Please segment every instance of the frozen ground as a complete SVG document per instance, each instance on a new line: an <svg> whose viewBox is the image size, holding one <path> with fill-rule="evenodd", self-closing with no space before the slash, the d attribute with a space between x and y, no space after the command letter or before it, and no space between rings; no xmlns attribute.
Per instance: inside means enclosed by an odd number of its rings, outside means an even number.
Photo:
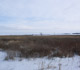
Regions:
<svg viewBox="0 0 80 70"><path fill-rule="evenodd" d="M24 59L20 60L19 57L17 60L17 58L14 60L10 60L6 61L4 60L7 55L5 52L0 52L0 70L80 70L80 56L75 56L71 58L57 58L57 57L52 59L42 58L37 58L33 59L33 58L28 59Z"/></svg>

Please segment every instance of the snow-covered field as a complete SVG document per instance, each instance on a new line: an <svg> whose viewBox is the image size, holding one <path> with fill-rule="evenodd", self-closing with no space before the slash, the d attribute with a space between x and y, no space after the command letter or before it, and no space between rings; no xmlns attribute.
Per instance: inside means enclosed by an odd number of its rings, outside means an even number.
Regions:
<svg viewBox="0 0 80 70"><path fill-rule="evenodd" d="M22 58L22 60L18 58L17 58L14 60L7 60L9 61L4 60L7 55L5 52L0 52L0 70L80 70L80 56L75 56L71 58L59 58L55 57L57 58L47 59L46 57L44 58L32 58L28 59Z"/></svg>

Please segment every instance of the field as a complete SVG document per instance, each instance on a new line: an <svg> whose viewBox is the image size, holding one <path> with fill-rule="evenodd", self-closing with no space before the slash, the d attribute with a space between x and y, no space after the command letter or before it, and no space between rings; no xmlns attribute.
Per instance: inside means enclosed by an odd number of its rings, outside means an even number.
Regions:
<svg viewBox="0 0 80 70"><path fill-rule="evenodd" d="M80 36L78 35L56 35L42 36L26 35L20 36L16 35L18 36L0 36L0 70L7 70L5 69L10 70L80 70Z"/></svg>
<svg viewBox="0 0 80 70"><path fill-rule="evenodd" d="M75 55L74 57L70 57L62 58L57 57L49 59L45 58L47 57L41 58L31 58L27 59L23 58L16 58L12 60L8 59L10 60L5 60L6 55L7 56L6 52L2 51L0 51L0 70L80 70L80 56Z"/></svg>
<svg viewBox="0 0 80 70"><path fill-rule="evenodd" d="M28 58L29 57L43 57L48 56L49 58L54 57L64 57L62 56L68 57L66 56L70 57L75 55L74 54L80 55L80 36L78 35L57 35L43 36L38 36L28 35L25 35L21 36L0 36L0 49L7 51L8 55L9 53L10 58L14 57L15 56L24 57Z"/></svg>

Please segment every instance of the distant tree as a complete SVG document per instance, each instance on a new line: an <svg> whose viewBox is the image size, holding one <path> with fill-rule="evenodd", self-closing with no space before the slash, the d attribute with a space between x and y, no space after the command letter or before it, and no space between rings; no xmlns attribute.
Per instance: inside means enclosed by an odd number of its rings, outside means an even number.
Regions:
<svg viewBox="0 0 80 70"><path fill-rule="evenodd" d="M41 36L44 34L40 33L40 37Z"/></svg>

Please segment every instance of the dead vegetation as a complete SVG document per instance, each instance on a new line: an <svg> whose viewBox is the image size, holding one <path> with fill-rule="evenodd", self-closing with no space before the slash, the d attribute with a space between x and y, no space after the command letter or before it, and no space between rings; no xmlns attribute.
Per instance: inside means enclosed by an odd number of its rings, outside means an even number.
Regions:
<svg viewBox="0 0 80 70"><path fill-rule="evenodd" d="M60 35L58 36L0 36L0 48L6 50L16 51L20 52L19 57L38 57L49 56L49 58L52 57L57 56L55 57L59 56L57 57L70 56L74 56L72 55L76 54L80 55L80 36L78 35L71 36L67 35L69 36L63 35L62 36Z"/></svg>

